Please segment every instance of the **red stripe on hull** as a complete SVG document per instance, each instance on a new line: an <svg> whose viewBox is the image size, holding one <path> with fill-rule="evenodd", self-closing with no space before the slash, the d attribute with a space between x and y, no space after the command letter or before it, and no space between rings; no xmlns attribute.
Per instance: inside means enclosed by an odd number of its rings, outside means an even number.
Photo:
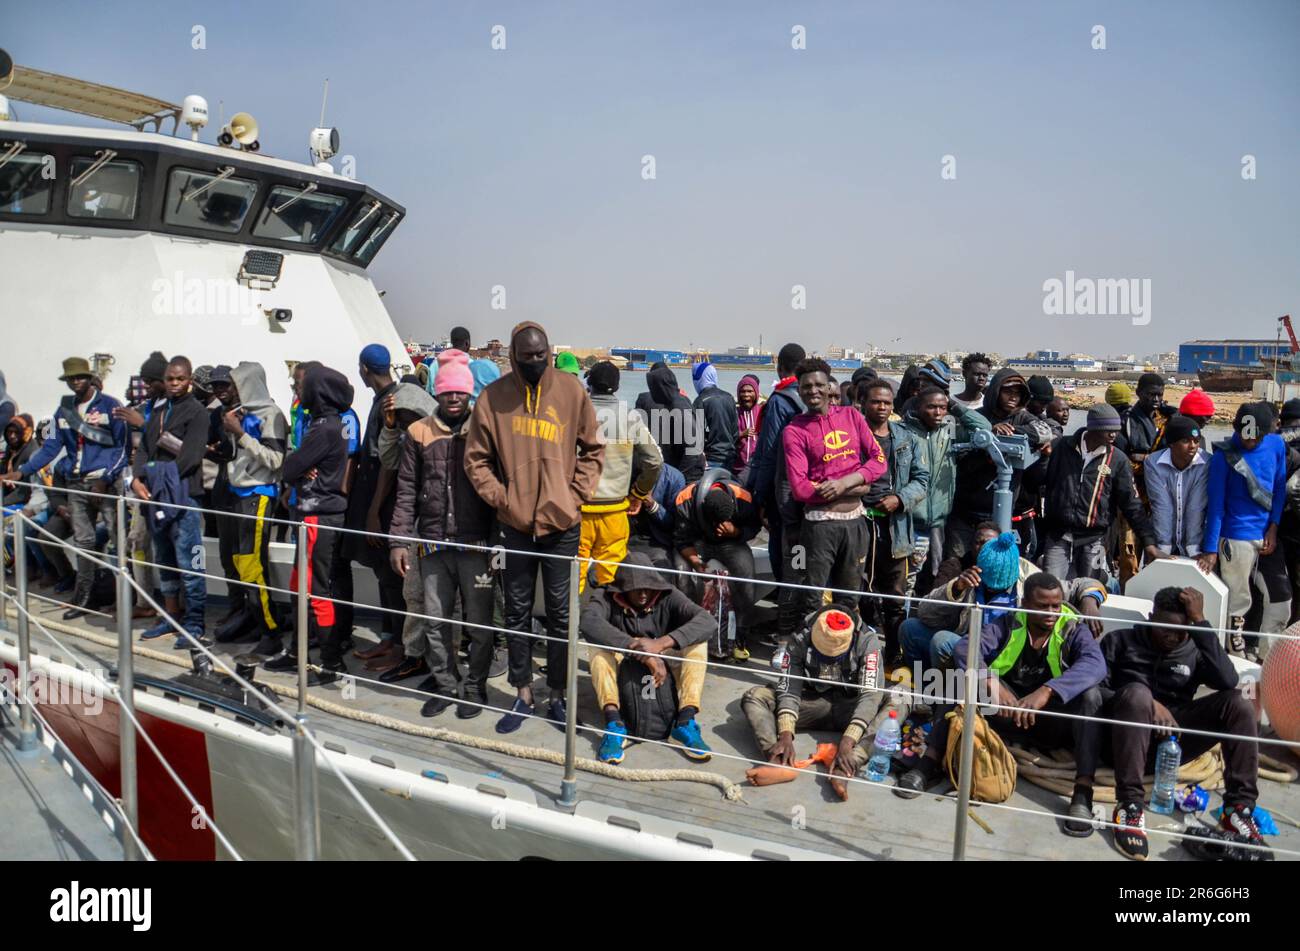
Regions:
<svg viewBox="0 0 1300 951"><path fill-rule="evenodd" d="M158 860L213 860L216 856L216 838L196 814L194 808L142 738L136 734L140 836ZM118 731L118 704L105 697L102 710L97 716L81 705L41 703L39 708L58 736L112 796L120 797L120 747ZM190 727L136 710L136 717L171 766L210 817L214 812L205 733Z"/></svg>

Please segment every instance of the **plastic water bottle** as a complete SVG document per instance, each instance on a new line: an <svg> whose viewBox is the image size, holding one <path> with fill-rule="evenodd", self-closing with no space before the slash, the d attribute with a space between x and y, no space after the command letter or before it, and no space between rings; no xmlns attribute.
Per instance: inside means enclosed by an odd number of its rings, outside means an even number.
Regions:
<svg viewBox="0 0 1300 951"><path fill-rule="evenodd" d="M900 748L901 730L896 711L891 710L887 719L882 723L875 736L873 743L873 752L866 766L866 778L874 782L882 782L890 773L892 754Z"/></svg>
<svg viewBox="0 0 1300 951"><path fill-rule="evenodd" d="M1168 815L1172 814L1176 809L1175 792L1178 773L1181 763L1181 748L1175 735L1171 734L1169 738L1160 744L1157 751L1155 770L1155 782L1149 805L1153 812Z"/></svg>

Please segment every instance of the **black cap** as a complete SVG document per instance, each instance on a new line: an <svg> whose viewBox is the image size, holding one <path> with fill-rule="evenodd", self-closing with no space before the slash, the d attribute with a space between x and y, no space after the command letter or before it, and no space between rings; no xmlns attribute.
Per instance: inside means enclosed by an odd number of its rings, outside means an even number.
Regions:
<svg viewBox="0 0 1300 951"><path fill-rule="evenodd" d="M620 374L618 368L610 361L600 361L591 367L585 376L592 389L612 393L618 390L620 382Z"/></svg>
<svg viewBox="0 0 1300 951"><path fill-rule="evenodd" d="M1283 404L1281 412L1281 420L1284 422L1291 420L1300 419L1300 398L1296 398L1287 401Z"/></svg>
<svg viewBox="0 0 1300 951"><path fill-rule="evenodd" d="M231 373L233 369L228 365L217 365L212 368L209 380L209 385L221 383L232 384L233 380Z"/></svg>
<svg viewBox="0 0 1300 951"><path fill-rule="evenodd" d="M1041 375L1033 375L1028 378L1027 383L1030 393L1030 398L1034 401L1043 403L1050 402L1054 397L1054 388L1049 378Z"/></svg>
<svg viewBox="0 0 1300 951"><path fill-rule="evenodd" d="M1200 437L1200 424L1190 416L1179 414L1170 418L1166 424L1163 433L1164 443L1169 444L1189 438Z"/></svg>

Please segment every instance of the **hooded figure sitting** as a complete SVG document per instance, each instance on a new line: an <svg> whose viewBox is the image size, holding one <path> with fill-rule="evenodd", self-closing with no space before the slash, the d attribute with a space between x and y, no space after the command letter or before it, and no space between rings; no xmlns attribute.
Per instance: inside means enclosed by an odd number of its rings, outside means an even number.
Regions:
<svg viewBox="0 0 1300 951"><path fill-rule="evenodd" d="M829 773L833 775L853 777L871 756L871 743L863 741L895 710L901 723L909 711L905 699L886 690L882 657L883 637L873 628L862 624L856 611L833 603L808 616L807 624L793 637L788 648L788 665L775 687L764 685L753 687L742 697L742 705L763 755L773 764L788 766L795 761L794 737L797 729L839 731L839 747Z"/></svg>
<svg viewBox="0 0 1300 951"><path fill-rule="evenodd" d="M643 552L630 552L609 586L597 590L581 613L580 628L584 640L607 649L593 650L590 657L590 676L605 719L605 736L597 756L602 762L617 764L623 760L623 749L630 743L623 717L634 712L620 708L620 667L625 661L624 650L649 671L654 691L633 690L632 696L656 705L669 674L663 656L667 654L682 660L675 663L677 704L676 718L669 735L672 741L684 747L687 758L705 762L712 756L696 721L705 680L709 638L718 630L711 615L666 581Z"/></svg>

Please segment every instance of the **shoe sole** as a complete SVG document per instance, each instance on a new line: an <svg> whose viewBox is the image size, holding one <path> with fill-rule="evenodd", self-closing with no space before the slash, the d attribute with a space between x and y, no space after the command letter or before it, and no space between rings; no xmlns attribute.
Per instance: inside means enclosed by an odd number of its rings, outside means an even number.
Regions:
<svg viewBox="0 0 1300 951"><path fill-rule="evenodd" d="M1091 825L1081 830L1071 829L1068 822L1072 820L1065 820L1062 824L1062 830L1065 835L1076 838L1085 838L1091 836L1095 830Z"/></svg>
<svg viewBox="0 0 1300 951"><path fill-rule="evenodd" d="M712 751L703 751L689 747L680 741L670 737L670 743L680 748L688 759L697 762L706 762L711 760L712 756Z"/></svg>

